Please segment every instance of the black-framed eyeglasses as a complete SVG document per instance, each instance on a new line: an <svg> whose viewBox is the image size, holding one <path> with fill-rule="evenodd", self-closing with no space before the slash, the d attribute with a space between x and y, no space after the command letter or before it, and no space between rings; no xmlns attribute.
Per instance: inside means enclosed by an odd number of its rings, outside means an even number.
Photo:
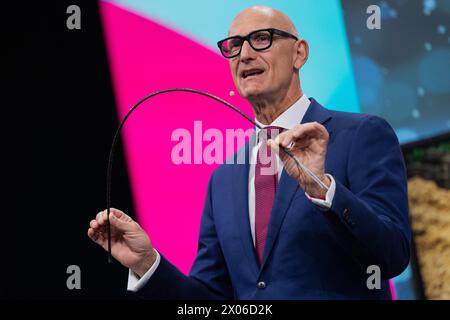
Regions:
<svg viewBox="0 0 450 320"><path fill-rule="evenodd" d="M266 28L253 31L246 36L235 36L227 38L217 42L217 44L223 56L228 59L238 56L240 54L244 41L247 41L254 50L259 51L267 49L272 45L274 35L277 35L288 38L292 38L298 41L298 37L287 32L273 28Z"/></svg>

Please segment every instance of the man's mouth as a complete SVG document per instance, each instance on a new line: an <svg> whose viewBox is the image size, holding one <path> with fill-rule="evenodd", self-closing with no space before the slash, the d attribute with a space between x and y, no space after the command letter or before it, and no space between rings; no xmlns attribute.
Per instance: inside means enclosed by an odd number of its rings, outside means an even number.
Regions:
<svg viewBox="0 0 450 320"><path fill-rule="evenodd" d="M252 78L250 77L255 77L262 74L265 71L262 69L258 69L254 68L256 69L252 69L246 70L241 72L241 76L243 79Z"/></svg>

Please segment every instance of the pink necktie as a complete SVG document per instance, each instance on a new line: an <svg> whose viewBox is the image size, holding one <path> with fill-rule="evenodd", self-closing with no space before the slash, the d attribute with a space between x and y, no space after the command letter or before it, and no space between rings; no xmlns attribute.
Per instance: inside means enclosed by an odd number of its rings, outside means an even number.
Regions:
<svg viewBox="0 0 450 320"><path fill-rule="evenodd" d="M266 240L269 222L272 209L275 197L278 179L277 160L275 155L267 144L267 138L275 138L277 134L281 132L283 128L273 127L267 127L261 131L259 137L262 141L260 148L258 150L257 159L255 169L255 246L258 259L261 265Z"/></svg>

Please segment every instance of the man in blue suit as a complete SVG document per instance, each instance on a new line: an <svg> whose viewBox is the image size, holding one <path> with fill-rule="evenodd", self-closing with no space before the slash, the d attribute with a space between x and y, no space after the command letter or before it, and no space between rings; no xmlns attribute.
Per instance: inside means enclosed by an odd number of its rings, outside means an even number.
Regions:
<svg viewBox="0 0 450 320"><path fill-rule="evenodd" d="M232 22L228 38L218 42L222 55L230 61L230 67L236 87L253 107L256 120L262 129L257 128L247 144L212 174L208 187L201 223L197 256L189 276L183 274L152 247L149 237L138 224L120 210L113 209L110 217L113 237L112 255L130 270L128 289L145 298L160 299L391 299L388 279L402 273L409 261L411 231L409 224L405 167L396 135L386 121L373 116L332 111L325 108L312 98L306 98L301 89L299 71L308 59L308 46L305 40L299 39L297 30L286 15L269 7L255 6L242 11ZM90 224L88 235L103 248L107 247L105 234L106 214L103 210ZM276 152L280 146L287 148L318 178L319 182L298 167L292 158L282 151ZM379 285L368 280L374 270L380 278Z"/></svg>

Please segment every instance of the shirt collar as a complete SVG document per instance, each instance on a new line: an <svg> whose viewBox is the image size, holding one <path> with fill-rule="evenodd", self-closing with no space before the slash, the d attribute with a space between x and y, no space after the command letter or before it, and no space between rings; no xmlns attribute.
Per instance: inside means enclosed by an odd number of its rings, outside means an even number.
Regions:
<svg viewBox="0 0 450 320"><path fill-rule="evenodd" d="M263 128L269 126L274 126L283 128L288 130L293 128L293 127L301 122L310 104L310 100L303 94L300 99L299 99L291 106L274 120L271 124L267 125L262 124L255 118L256 123ZM257 137L256 141L258 142L259 134L261 130L256 126L256 137Z"/></svg>

